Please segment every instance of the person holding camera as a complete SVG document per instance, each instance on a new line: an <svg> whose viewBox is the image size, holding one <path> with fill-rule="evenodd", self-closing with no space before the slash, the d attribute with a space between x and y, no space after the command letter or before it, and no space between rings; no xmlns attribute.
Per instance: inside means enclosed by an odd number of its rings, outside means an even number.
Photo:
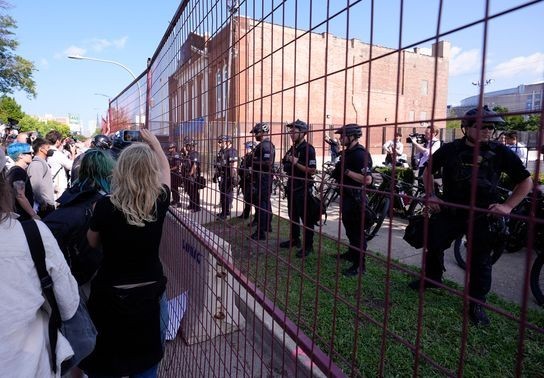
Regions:
<svg viewBox="0 0 544 378"><path fill-rule="evenodd" d="M347 124L338 129L334 134L340 134L340 142L344 148L339 161L330 175L340 184L341 210L342 220L349 243L349 250L337 257L350 261L352 265L342 271L343 275L349 277L364 273L365 269L365 256L367 244L364 234L362 219L363 213L366 209L366 199L362 189L362 185L369 185L372 181L372 159L370 153L359 143L359 139L362 135L362 126L355 124Z"/></svg>
<svg viewBox="0 0 544 378"><path fill-rule="evenodd" d="M412 168L418 170L418 178L422 177L426 162L429 160L429 156L431 155L440 148L441 144L438 138L439 130L437 129L433 129L431 125L426 127L424 137L422 137L418 134L412 134L409 136L409 140L412 145L413 150L415 150L415 155L417 166L412 166Z"/></svg>
<svg viewBox="0 0 544 378"><path fill-rule="evenodd" d="M288 211L290 222L290 239L280 242L280 248L289 248L293 246L300 248L296 253L296 257L301 258L308 256L313 250L314 223L310 218L309 213L311 204L309 203L310 195L310 191L313 186L313 176L316 171L316 156L314 147L306 141L305 137L309 129L308 125L303 121L298 119L286 125L290 132L290 137L293 144L282 159L283 169L288 177L286 188L288 207ZM304 229L304 236L303 243L301 243L301 234L299 222L302 222Z"/></svg>
<svg viewBox="0 0 544 378"><path fill-rule="evenodd" d="M469 320L475 325L488 325L490 321L480 303L485 301L491 286L492 266L490 255L497 237L496 231L493 230L494 218L510 214L512 210L528 193L532 186L532 179L519 158L506 146L491 140L497 126L503 124L504 120L495 112L485 107L471 109L465 114L461 124L464 137L445 144L432 157L425 165L423 176L428 208L433 215L429 220L428 241L424 276L425 280L416 279L408 285L413 289L438 287L436 283L441 283L444 269L444 252L454 240L468 232L469 220L473 219L471 238L468 242L472 247L469 287L470 302L469 307ZM504 203L499 203L498 184L502 173L508 174L515 186L509 198ZM443 184L443 194L440 199L435 196L433 175L442 172ZM471 217L470 211L456 206L476 206L474 216ZM482 209L489 210L495 214L484 213Z"/></svg>
<svg viewBox="0 0 544 378"><path fill-rule="evenodd" d="M193 212L198 212L201 210L200 203L200 192L196 181L200 174L200 154L195 150L196 142L189 137L185 137L184 140L186 154L181 157L181 172L184 188L189 197L189 204L187 208Z"/></svg>
<svg viewBox="0 0 544 378"><path fill-rule="evenodd" d="M266 232L271 232L272 210L270 198L272 190L272 169L275 157L275 147L269 138L270 127L268 123L259 122L249 132L253 134L258 143L253 152L252 167L252 202L256 209L256 218L257 230L249 237L254 240L266 240Z"/></svg>
<svg viewBox="0 0 544 378"><path fill-rule="evenodd" d="M88 376L132 376L153 377L157 375L158 365L164 354L164 344L168 314L165 292L166 279L159 255L163 226L170 200L170 171L168 162L157 137L148 130L141 129L142 143L132 143L121 152L114 169L111 185L111 195L99 199L94 208L87 237L90 246L94 248L102 245L103 259L96 275L91 282L91 291L88 303L88 309L98 332L95 350L79 365Z"/></svg>
<svg viewBox="0 0 544 378"><path fill-rule="evenodd" d="M217 163L218 165L219 182L220 198L221 212L217 214L218 219L225 219L230 216L233 199L233 189L236 184L237 178L237 170L236 172L238 158L236 149L232 148L232 138L228 135L222 135L218 137L218 143L220 147L221 154L219 155Z"/></svg>

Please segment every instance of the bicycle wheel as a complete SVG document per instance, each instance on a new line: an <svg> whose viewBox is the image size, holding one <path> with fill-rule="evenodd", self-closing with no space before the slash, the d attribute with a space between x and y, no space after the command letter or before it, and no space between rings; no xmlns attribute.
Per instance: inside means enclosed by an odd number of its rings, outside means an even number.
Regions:
<svg viewBox="0 0 544 378"><path fill-rule="evenodd" d="M366 240L369 241L373 239L377 234L389 210L390 202L390 198L379 195L374 195L369 201L367 206L370 206L376 215L376 219L374 223L370 227L365 230Z"/></svg>
<svg viewBox="0 0 544 378"><path fill-rule="evenodd" d="M544 262L544 251L539 251L537 257L533 263L531 270L530 279L530 284L532 293L536 300L539 305L544 305L544 268L543 270Z"/></svg>
<svg viewBox="0 0 544 378"><path fill-rule="evenodd" d="M466 236L463 236L456 239L454 243L454 256L458 266L464 270L466 270L466 263L467 245ZM498 261L504 250L504 248L497 247L499 248L494 248L491 252L491 261L493 265Z"/></svg>
<svg viewBox="0 0 544 378"><path fill-rule="evenodd" d="M424 204L421 198L417 197L415 199L414 197L410 203L410 204L406 213L406 217L408 218L417 214L421 213L424 207Z"/></svg>

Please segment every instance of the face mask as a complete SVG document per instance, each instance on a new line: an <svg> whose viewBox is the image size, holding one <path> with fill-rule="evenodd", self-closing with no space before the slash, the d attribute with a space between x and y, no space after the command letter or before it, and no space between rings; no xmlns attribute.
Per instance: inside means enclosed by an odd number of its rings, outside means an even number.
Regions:
<svg viewBox="0 0 544 378"><path fill-rule="evenodd" d="M48 157L52 157L54 154L54 150L50 149L47 151L47 152L46 156Z"/></svg>

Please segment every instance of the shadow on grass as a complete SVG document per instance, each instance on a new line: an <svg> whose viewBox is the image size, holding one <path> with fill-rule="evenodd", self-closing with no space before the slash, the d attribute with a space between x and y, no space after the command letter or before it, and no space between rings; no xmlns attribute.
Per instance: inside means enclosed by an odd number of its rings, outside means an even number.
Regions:
<svg viewBox="0 0 544 378"><path fill-rule="evenodd" d="M468 324L467 340L463 343L463 303L461 298L445 290L432 289L425 292L421 318L419 314L420 302L419 293L409 289L406 284L414 277L401 270L409 269L415 272L418 268L405 266L397 262L388 269L384 258L370 250L365 276L346 278L339 273L348 264L330 257L345 248L336 241L316 232L314 244L315 253L302 260L295 257L296 250L280 249L275 235L289 235L288 221L274 217L274 231L267 240L258 242L248 239L252 229L239 219L205 225L231 244L235 264L245 274L312 339L350 376L403 376L415 374L419 376L442 376L462 374L468 376L515 376L520 334L520 322L488 310L492 323L487 327L475 327ZM544 311L528 310L527 321L534 327L524 330L522 376L543 376L544 365ZM489 303L519 319L520 307L490 294ZM416 359L415 343L419 341L419 352ZM459 288L454 282L445 282L448 286Z"/></svg>

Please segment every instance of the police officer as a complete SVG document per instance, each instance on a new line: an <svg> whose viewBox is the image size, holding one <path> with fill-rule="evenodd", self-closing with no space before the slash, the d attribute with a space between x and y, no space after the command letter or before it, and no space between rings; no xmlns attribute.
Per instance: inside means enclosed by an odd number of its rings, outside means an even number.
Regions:
<svg viewBox="0 0 544 378"><path fill-rule="evenodd" d="M167 153L166 155L169 163L170 169L171 178L172 196L172 200L170 204L176 207L181 207L180 196L180 187L182 187L182 178L180 172L181 160L181 156L177 151L177 147L175 143L171 143L168 147Z"/></svg>
<svg viewBox="0 0 544 378"><path fill-rule="evenodd" d="M349 250L338 257L346 259L353 264L342 272L344 276L355 276L365 271L365 253L367 245L362 224L363 212L366 208L366 199L362 189L362 185L369 185L372 181L371 171L372 167L372 159L367 150L359 143L359 139L362 135L362 126L355 124L347 124L338 129L334 134L339 134L340 143L344 148L332 174L333 178L342 185L340 189L342 222L349 241Z"/></svg>
<svg viewBox="0 0 544 378"><path fill-rule="evenodd" d="M182 158L181 165L181 169L185 190L189 197L190 202L187 208L193 212L197 212L201 210L200 203L200 194L195 180L200 176L200 154L195 150L196 142L189 137L185 137L184 141L186 153Z"/></svg>
<svg viewBox="0 0 544 378"><path fill-rule="evenodd" d="M220 147L221 154L217 162L218 166L219 182L221 212L217 214L218 219L225 219L230 215L233 199L233 189L237 180L237 170L236 172L238 158L236 149L232 148L232 138L227 135L221 135L218 139L218 143Z"/></svg>
<svg viewBox="0 0 544 378"><path fill-rule="evenodd" d="M271 213L272 209L270 200L272 188L272 168L275 157L275 148L268 136L271 127L266 123L261 123L256 124L250 132L253 134L258 144L254 149L252 163L252 201L256 209L257 230L251 235L251 239L256 240L266 240L266 232L271 232Z"/></svg>
<svg viewBox="0 0 544 378"><path fill-rule="evenodd" d="M303 121L298 119L286 125L290 132L290 137L293 143L282 160L283 168L288 177L286 189L291 232L290 239L280 243L280 248L288 248L295 246L302 249L297 251L296 256L301 258L309 255L313 250L314 222L310 220L308 199L310 191L313 186L313 176L316 170L316 156L314 147L306 141L305 137L308 131L308 125ZM304 244L301 243L299 221L302 221L304 228Z"/></svg>
<svg viewBox="0 0 544 378"><path fill-rule="evenodd" d="M244 201L244 206L242 214L237 217L243 219L248 219L251 213L251 173L253 153L253 148L255 147L255 143L253 141L249 141L245 143L245 155L241 159L238 166L239 187L242 192Z"/></svg>
<svg viewBox="0 0 544 378"><path fill-rule="evenodd" d="M473 181L476 180L475 203L476 209L473 217L472 244L472 255L470 267L469 296L484 303L491 286L492 267L490 253L497 238L492 229L497 217L481 211L481 209L489 210L498 215L508 215L515 206L525 197L532 187L531 175L524 167L521 161L508 147L491 140L496 127L504 122L498 114L485 107L471 109L465 114L461 126L464 137L445 144L434 153L425 168L423 175L429 210L435 215L429 219L428 252L426 256L425 275L430 281L415 280L408 285L413 289L419 290L420 284L425 288L437 287L436 282L442 282L444 251L449 248L453 240L467 233L470 211L449 205L453 204L471 206ZM515 185L513 192L505 202L499 203L497 186L502 172L506 173ZM490 321L482 307L479 303L471 301L469 307L469 320L476 325L487 325ZM442 170L443 196L440 200L434 194L433 175Z"/></svg>

